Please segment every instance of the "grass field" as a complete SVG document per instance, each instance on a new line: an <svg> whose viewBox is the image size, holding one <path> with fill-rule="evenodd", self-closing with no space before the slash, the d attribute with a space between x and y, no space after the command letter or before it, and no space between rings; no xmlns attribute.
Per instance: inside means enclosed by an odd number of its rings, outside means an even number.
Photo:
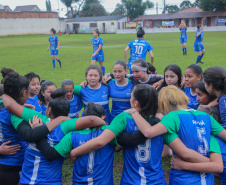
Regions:
<svg viewBox="0 0 226 185"><path fill-rule="evenodd" d="M36 35L32 36L22 36L0 37L0 68L5 67L10 67L12 68L22 75L32 71L40 75L41 79L50 80L56 83L59 88L62 80L70 78L77 84L85 80L85 70L90 63L90 59L92 52L92 35L73 35L66 37L63 35L59 37L60 44L59 55L60 58L63 63L63 67L61 68L57 65L56 69L52 69L52 65L50 53L46 51L48 44L48 35ZM164 68L170 64L178 64L184 73L185 68L196 61L197 54L194 50L193 44L195 39L195 33L188 33L188 40L187 44L188 56L182 56L181 44L179 43L180 33L153 33L145 35L145 40L149 42L154 49L153 52L155 57L154 64L159 74L163 74ZM225 32L204 32L204 42L203 42L206 52L202 60L206 64L202 65L203 70L211 66L217 65L225 67L225 45L226 41ZM123 60L123 52L128 42L136 38L136 34L123 34L119 35L113 34L107 34L99 36L104 40L104 47L106 72L111 72L113 63L119 59ZM116 185L120 183L123 163L121 151L115 155L114 172L114 180ZM64 184L71 184L72 170L72 164L67 160L64 165L63 172L64 180ZM163 167L165 171L166 180L168 183L168 179L170 167L169 168L170 159L163 159ZM147 61L150 61L150 56L147 56ZM217 178L215 184L220 184Z"/></svg>

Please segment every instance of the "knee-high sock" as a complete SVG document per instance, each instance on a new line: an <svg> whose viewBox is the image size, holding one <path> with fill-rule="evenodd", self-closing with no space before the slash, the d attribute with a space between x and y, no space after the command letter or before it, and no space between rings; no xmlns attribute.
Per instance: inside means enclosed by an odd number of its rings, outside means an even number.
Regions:
<svg viewBox="0 0 226 185"><path fill-rule="evenodd" d="M105 66L101 67L101 69L104 76L105 73Z"/></svg>
<svg viewBox="0 0 226 185"><path fill-rule="evenodd" d="M196 64L201 60L202 55L198 55L197 57Z"/></svg>
<svg viewBox="0 0 226 185"><path fill-rule="evenodd" d="M203 58L204 54L202 54L200 60Z"/></svg>
<svg viewBox="0 0 226 185"><path fill-rule="evenodd" d="M55 67L55 60L52 60L53 67Z"/></svg>

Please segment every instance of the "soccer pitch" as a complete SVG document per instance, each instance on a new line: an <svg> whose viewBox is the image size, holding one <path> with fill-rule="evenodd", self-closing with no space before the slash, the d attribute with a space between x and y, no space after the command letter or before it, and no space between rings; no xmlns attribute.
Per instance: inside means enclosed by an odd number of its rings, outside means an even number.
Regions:
<svg viewBox="0 0 226 185"><path fill-rule="evenodd" d="M61 69L56 61L56 69L52 69L52 63L50 53L46 51L49 44L48 40L49 35L12 36L10 37L0 37L0 68L5 67L10 67L22 75L32 71L40 75L41 80L50 80L56 83L57 87L59 87L63 79L72 79L76 85L85 80L85 69L91 64L92 44L92 34L78 34L67 37L64 35L58 36L60 44L59 53L59 57L64 65ZM145 40L149 42L154 49L153 52L155 57L154 64L159 74L163 74L164 68L170 64L176 64L180 66L182 70L182 75L187 66L196 62L197 52L194 51L195 32L188 32L187 50L188 54L185 56L182 55L182 48L180 42L180 32L176 33L153 33L145 35ZM203 70L209 67L217 65L225 67L226 47L226 32L204 32L204 38L203 42L206 52L202 60L205 64L201 66ZM105 62L106 72L112 72L112 66L116 60L124 60L124 49L130 41L136 39L136 34L100 34L100 36L104 41L103 49L105 56ZM114 180L116 185L120 184L120 180L122 172L122 152L115 154L114 173ZM70 161L66 161L63 168L64 184L71 184L72 170L72 165ZM170 159L163 159L163 167L165 171L165 175L168 183L169 172L170 168ZM148 54L146 59L150 62L150 55ZM214 184L220 184L218 179ZM129 58L129 52L127 58Z"/></svg>

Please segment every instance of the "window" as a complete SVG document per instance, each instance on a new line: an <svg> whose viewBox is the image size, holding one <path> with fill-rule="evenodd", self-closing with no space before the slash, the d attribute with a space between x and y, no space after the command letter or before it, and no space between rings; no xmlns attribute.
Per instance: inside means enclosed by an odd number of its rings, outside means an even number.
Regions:
<svg viewBox="0 0 226 185"><path fill-rule="evenodd" d="M97 27L97 23L90 23L90 27Z"/></svg>
<svg viewBox="0 0 226 185"><path fill-rule="evenodd" d="M111 25L114 25L114 22L111 22Z"/></svg>

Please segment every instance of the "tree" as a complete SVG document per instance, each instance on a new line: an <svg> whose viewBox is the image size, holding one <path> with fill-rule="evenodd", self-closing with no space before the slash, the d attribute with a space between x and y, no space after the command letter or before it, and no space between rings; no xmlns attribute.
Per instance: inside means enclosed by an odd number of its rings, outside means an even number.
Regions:
<svg viewBox="0 0 226 185"><path fill-rule="evenodd" d="M85 17L96 16L104 16L108 15L104 7L100 4L99 0L86 0L82 9L81 14L81 15Z"/></svg>
<svg viewBox="0 0 226 185"><path fill-rule="evenodd" d="M61 1L67 8L67 14L69 12L68 9L71 8L71 16L73 16L73 9L71 5L72 4L72 0L61 0Z"/></svg>
<svg viewBox="0 0 226 185"><path fill-rule="evenodd" d="M78 5L77 11L77 15L79 15L80 9L83 4L85 1L86 0L74 0L73 3L77 3Z"/></svg>
<svg viewBox="0 0 226 185"><path fill-rule="evenodd" d="M196 0L192 5L193 8L199 8L200 6L200 0Z"/></svg>
<svg viewBox="0 0 226 185"><path fill-rule="evenodd" d="M51 4L50 0L46 0L46 10L49 12L51 12Z"/></svg>
<svg viewBox="0 0 226 185"><path fill-rule="evenodd" d="M154 3L153 3L148 0L147 0L144 2L141 0L121 0L123 5L125 6L127 12L127 16L128 15L130 19L133 19L139 16L144 14L145 10L149 9L154 7Z"/></svg>
<svg viewBox="0 0 226 185"><path fill-rule="evenodd" d="M200 7L205 11L222 11L226 10L226 1L224 0L200 0Z"/></svg>
<svg viewBox="0 0 226 185"><path fill-rule="evenodd" d="M192 3L188 0L184 0L180 5L180 8L181 10L191 8L192 7Z"/></svg>
<svg viewBox="0 0 226 185"><path fill-rule="evenodd" d="M123 5L124 4L117 3L115 10L110 14L113 15L125 15L126 13L126 11Z"/></svg>
<svg viewBox="0 0 226 185"><path fill-rule="evenodd" d="M175 13L179 11L179 7L176 5L168 5L168 4L164 7L166 8L162 11L165 13Z"/></svg>

